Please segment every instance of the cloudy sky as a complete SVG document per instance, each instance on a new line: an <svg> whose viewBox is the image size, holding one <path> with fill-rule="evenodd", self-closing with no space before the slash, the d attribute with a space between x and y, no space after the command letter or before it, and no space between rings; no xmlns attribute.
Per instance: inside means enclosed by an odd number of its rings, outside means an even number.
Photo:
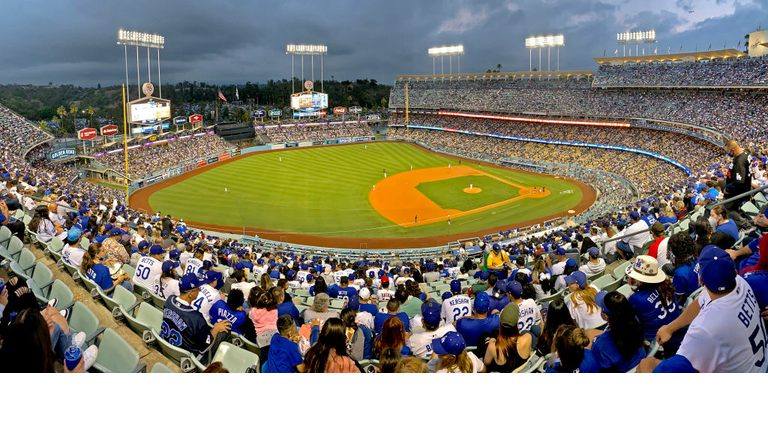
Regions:
<svg viewBox="0 0 768 432"><path fill-rule="evenodd" d="M128 0L93 0L55 1L29 0L3 3L0 16L0 84L67 84L86 86L117 84L125 80L124 48L115 44L118 28L163 34L167 41L160 57L163 83L187 80L222 84L256 82L290 77L291 63L284 50L287 43L326 44L329 48L325 63L325 78L346 79L371 78L390 84L397 74L424 74L432 72L432 62L426 51L433 46L463 44L462 72L483 72L500 62L503 71L528 70L528 52L524 47L525 37L564 33L566 45L560 52L561 70L595 70L592 56L613 55L617 31L656 29L659 53L677 52L682 44L684 51L702 50L736 46L743 36L761 26L768 29L768 2L761 0L410 0L364 1L336 0L326 2L287 0L274 1ZM129 48L129 79L136 83L136 48ZM140 50L142 81L146 81L146 49ZM156 83L156 53L152 52L152 75ZM310 76L309 57L305 59L305 78ZM320 79L319 61L315 62L315 79Z"/></svg>

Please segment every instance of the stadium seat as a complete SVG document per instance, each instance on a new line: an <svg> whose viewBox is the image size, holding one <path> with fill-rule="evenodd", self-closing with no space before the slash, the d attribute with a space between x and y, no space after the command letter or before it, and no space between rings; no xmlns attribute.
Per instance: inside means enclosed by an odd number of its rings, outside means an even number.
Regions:
<svg viewBox="0 0 768 432"><path fill-rule="evenodd" d="M51 257L54 261L58 261L61 257L61 252L64 246L64 242L57 237L53 237L50 242L47 246L45 253Z"/></svg>
<svg viewBox="0 0 768 432"><path fill-rule="evenodd" d="M56 307L59 311L70 308L74 300L74 296L71 290L67 287L65 283L58 279L55 279L49 291L45 297L49 299L57 299L57 303Z"/></svg>
<svg viewBox="0 0 768 432"><path fill-rule="evenodd" d="M146 372L146 365L139 362L139 355L130 345L112 329L108 328L101 337L97 345L99 349L96 361L89 371L95 371L105 373L133 373Z"/></svg>
<svg viewBox="0 0 768 432"><path fill-rule="evenodd" d="M0 248L7 248L11 239L13 236L11 231L7 227L3 225L4 226L0 226Z"/></svg>
<svg viewBox="0 0 768 432"><path fill-rule="evenodd" d="M296 289L295 291L295 295L297 296L304 297L310 297L310 293L308 289Z"/></svg>
<svg viewBox="0 0 768 432"><path fill-rule="evenodd" d="M631 292L631 288L630 285L626 284L625 284L618 288L617 291L618 292L622 294L626 297L628 298Z"/></svg>
<svg viewBox="0 0 768 432"><path fill-rule="evenodd" d="M367 360L363 360L359 362L360 367L364 374L365 373L376 373L376 369L378 368L379 364L379 360L375 359L371 359Z"/></svg>
<svg viewBox="0 0 768 432"><path fill-rule="evenodd" d="M751 218L755 216L759 213L759 209L752 203L748 201L741 206L741 210L743 211Z"/></svg>
<svg viewBox="0 0 768 432"><path fill-rule="evenodd" d="M25 281L32 277L33 271L35 264L36 259L34 255L30 250L25 248L21 252L19 259L16 261L10 261L10 268L16 276Z"/></svg>
<svg viewBox="0 0 768 432"><path fill-rule="evenodd" d="M152 344L154 341L150 330L154 330L159 333L163 318L163 312L154 307L150 303L142 302L130 312L126 310L120 305L121 311L130 328L135 332L142 337L143 341L147 344Z"/></svg>
<svg viewBox="0 0 768 432"><path fill-rule="evenodd" d="M85 284L82 282L81 273L78 267L69 264L61 259L58 263L68 272L75 282L79 282Z"/></svg>
<svg viewBox="0 0 768 432"><path fill-rule="evenodd" d="M137 283L133 284L134 291L142 300L147 301L151 301L153 294L153 289Z"/></svg>
<svg viewBox="0 0 768 432"><path fill-rule="evenodd" d="M520 373L524 370L531 367L531 363L535 356L535 354L531 353L528 358L524 363L510 373Z"/></svg>
<svg viewBox="0 0 768 432"><path fill-rule="evenodd" d="M33 274L31 278L27 280L27 285L35 294L40 299L47 299L43 293L48 290L54 281L52 272L43 262L39 261L35 263Z"/></svg>
<svg viewBox="0 0 768 432"><path fill-rule="evenodd" d="M153 365L150 371L150 373L175 373L174 371L164 364L158 362Z"/></svg>
<svg viewBox="0 0 768 432"><path fill-rule="evenodd" d="M614 269L613 274L614 278L618 280L623 280L626 274L626 268L627 268L632 265L632 262L628 261L626 261Z"/></svg>
<svg viewBox="0 0 768 432"><path fill-rule="evenodd" d="M620 287L623 283L623 280L615 280L604 287L600 289L606 292L606 293L614 291Z"/></svg>
<svg viewBox="0 0 768 432"><path fill-rule="evenodd" d="M206 368L193 354L188 351L172 345L160 337L159 333L153 329L151 332L160 349L165 356L182 369L182 372L191 372L202 371Z"/></svg>
<svg viewBox="0 0 768 432"><path fill-rule="evenodd" d="M650 344L646 348L646 357L654 357L659 348L659 344L656 340L652 340Z"/></svg>
<svg viewBox="0 0 768 432"><path fill-rule="evenodd" d="M125 314L131 314L134 308L136 308L142 302L137 300L135 295L121 286L119 286L114 289L112 299L116 305L112 310L113 317L118 321L122 320Z"/></svg>
<svg viewBox="0 0 768 432"><path fill-rule="evenodd" d="M536 303L540 305L551 302L558 299L562 299L567 293L568 295L568 289L564 289L552 295L536 300Z"/></svg>
<svg viewBox="0 0 768 432"><path fill-rule="evenodd" d="M603 288L613 282L614 282L614 280L613 276L609 274L610 275L604 275L596 279L591 282L591 285L597 288L602 290Z"/></svg>
<svg viewBox="0 0 768 432"><path fill-rule="evenodd" d="M249 341L244 337L236 333L231 333L230 341L234 346L242 348L259 356L260 358L265 359L266 357L266 352L262 352L262 349L255 344ZM264 347L267 348L267 352L269 347Z"/></svg>
<svg viewBox="0 0 768 432"><path fill-rule="evenodd" d="M692 302L696 300L704 288L705 287L700 287L689 295L685 300L684 304L682 305L681 310L685 310Z"/></svg>
<svg viewBox="0 0 768 432"><path fill-rule="evenodd" d="M85 249L83 250L88 251L89 245L90 247L90 242L87 238L83 237L81 240L80 245L79 243L80 248Z"/></svg>
<svg viewBox="0 0 768 432"><path fill-rule="evenodd" d="M150 297L151 302L154 306L156 308L162 310L164 309L166 298L159 296L155 294L151 291L147 291Z"/></svg>
<svg viewBox="0 0 768 432"><path fill-rule="evenodd" d="M99 326L99 320L89 308L79 301L75 301L73 305L71 306L69 315L67 319L70 328L78 332L85 332L87 336L86 339L86 344L91 345L100 334L104 332L105 328Z"/></svg>
<svg viewBox="0 0 768 432"><path fill-rule="evenodd" d="M334 309L341 310L345 304L345 300L343 299L330 299L330 301L329 308Z"/></svg>
<svg viewBox="0 0 768 432"><path fill-rule="evenodd" d="M7 247L0 248L0 255L2 258L16 261L20 258L21 251L24 247L23 242L16 237L12 236Z"/></svg>
<svg viewBox="0 0 768 432"><path fill-rule="evenodd" d="M123 264L122 269L125 273L129 275L131 279L134 277L135 272L135 268L129 264Z"/></svg>
<svg viewBox="0 0 768 432"><path fill-rule="evenodd" d="M679 226L680 230L684 231L689 229L690 219L691 218L686 218L682 222L681 221Z"/></svg>
<svg viewBox="0 0 768 432"><path fill-rule="evenodd" d="M217 349L210 363L220 361L223 367L227 369L232 373L246 373L244 372L254 373L258 372L260 368L259 363L259 356L253 353L227 342L221 342Z"/></svg>
<svg viewBox="0 0 768 432"><path fill-rule="evenodd" d="M591 276L588 279L589 282L592 282L604 276L605 270L602 271Z"/></svg>

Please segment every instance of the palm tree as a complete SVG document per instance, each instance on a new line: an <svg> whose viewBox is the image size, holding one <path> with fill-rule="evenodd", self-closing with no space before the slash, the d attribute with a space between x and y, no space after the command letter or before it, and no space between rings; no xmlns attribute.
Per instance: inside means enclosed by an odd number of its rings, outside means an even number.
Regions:
<svg viewBox="0 0 768 432"><path fill-rule="evenodd" d="M77 129L76 120L77 116L76 115L78 111L78 107L74 104L71 104L70 107L69 111L70 113L73 117L73 124L74 130L76 133Z"/></svg>
<svg viewBox="0 0 768 432"><path fill-rule="evenodd" d="M63 106L59 106L56 111L58 116L59 116L59 132L63 134L63 119L67 112L66 108Z"/></svg>
<svg viewBox="0 0 768 432"><path fill-rule="evenodd" d="M94 110L92 106L88 106L86 110L88 115L90 116L89 127L93 127L93 118Z"/></svg>

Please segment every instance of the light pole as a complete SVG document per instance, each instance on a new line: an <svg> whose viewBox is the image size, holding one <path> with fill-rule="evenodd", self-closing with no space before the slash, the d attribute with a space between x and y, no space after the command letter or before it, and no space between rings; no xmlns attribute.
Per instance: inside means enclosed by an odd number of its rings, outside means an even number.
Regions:
<svg viewBox="0 0 768 432"><path fill-rule="evenodd" d="M463 45L458 45L454 46L433 47L428 50L428 55L433 58L433 76L435 73L435 58L440 56L441 60L441 75L444 74L444 57L447 56L449 57L449 73L452 74L452 60L453 56L457 56L459 72L460 74L460 56L464 54L464 49Z"/></svg>

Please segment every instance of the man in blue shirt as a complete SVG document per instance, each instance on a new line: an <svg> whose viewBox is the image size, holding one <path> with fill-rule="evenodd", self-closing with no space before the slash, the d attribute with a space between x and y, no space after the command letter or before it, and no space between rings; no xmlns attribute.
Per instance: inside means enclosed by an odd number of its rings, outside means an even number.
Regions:
<svg viewBox="0 0 768 432"><path fill-rule="evenodd" d="M357 290L353 287L349 286L349 276L342 276L340 279L339 285L331 285L329 291L336 293L334 297L342 299L346 299L354 295L357 295Z"/></svg>
<svg viewBox="0 0 768 432"><path fill-rule="evenodd" d="M479 338L480 334L484 332L490 332L499 327L499 314L494 314L489 317L488 313L491 299L489 295L484 292L479 292L474 300L474 315L471 317L465 317L458 320L456 324L456 329L464 338L468 346L478 346Z"/></svg>
<svg viewBox="0 0 768 432"><path fill-rule="evenodd" d="M374 303L368 303L371 299L371 292L369 288L365 287L359 290L358 297L360 305L360 311L369 312L374 318L379 311L378 306Z"/></svg>
<svg viewBox="0 0 768 432"><path fill-rule="evenodd" d="M403 323L406 332L410 332L409 325L410 321L407 314L399 311L400 307L400 302L394 298L389 300L386 307L388 312L384 313L378 313L374 318L375 331L377 335L381 333L385 321L393 316L399 318Z"/></svg>
<svg viewBox="0 0 768 432"><path fill-rule="evenodd" d="M274 287L271 291L273 297L277 303L277 312L278 317L284 315L289 315L294 319L297 326L300 326L303 322L300 313L296 307L292 302L284 302L284 298L285 292L281 287Z"/></svg>

